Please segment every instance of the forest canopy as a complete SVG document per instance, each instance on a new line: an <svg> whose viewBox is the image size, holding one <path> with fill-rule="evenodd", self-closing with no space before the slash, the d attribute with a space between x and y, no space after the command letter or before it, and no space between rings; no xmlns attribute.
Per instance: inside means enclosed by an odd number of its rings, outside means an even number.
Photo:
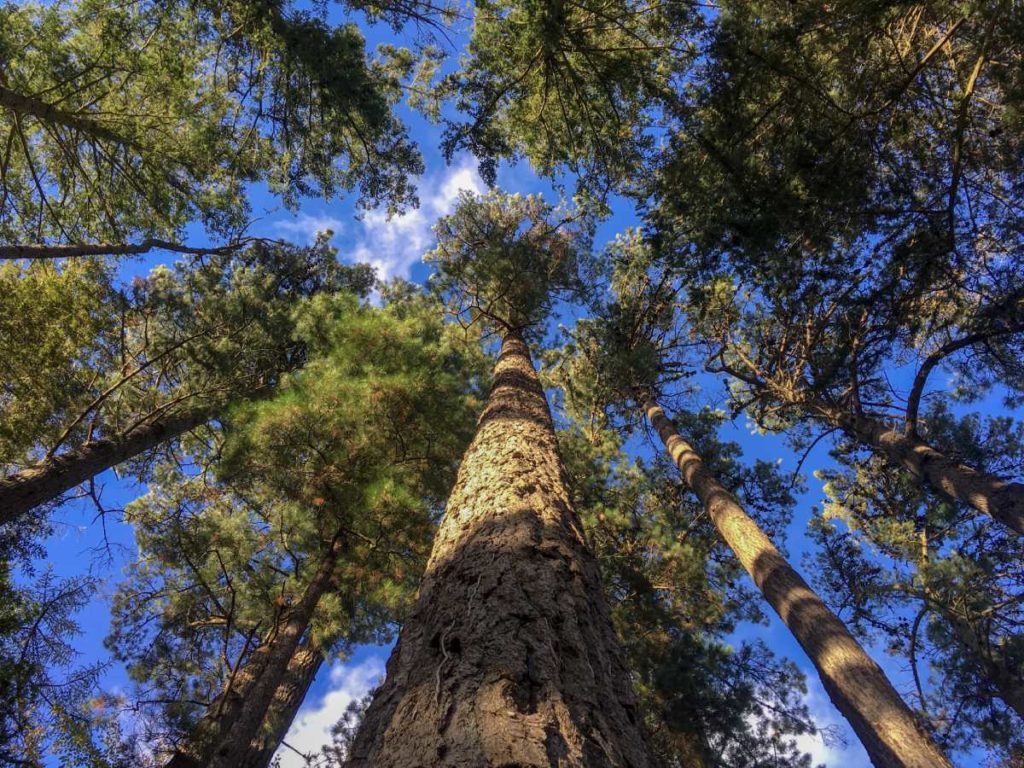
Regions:
<svg viewBox="0 0 1024 768"><path fill-rule="evenodd" d="M759 2L324 0L39 0L0 3L0 764L13 766L410 768L479 765L575 768L1000 767L1024 766L1024 24L1019 2Z"/></svg>

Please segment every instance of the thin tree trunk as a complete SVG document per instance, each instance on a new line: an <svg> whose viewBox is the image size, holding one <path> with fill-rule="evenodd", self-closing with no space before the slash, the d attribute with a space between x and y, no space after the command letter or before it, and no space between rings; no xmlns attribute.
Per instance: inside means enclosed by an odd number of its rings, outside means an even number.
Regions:
<svg viewBox="0 0 1024 768"><path fill-rule="evenodd" d="M350 768L394 768L490 766L593 768L616 766L646 768L654 764L601 589L599 573L571 504L547 402L523 340L511 332L505 337L495 370L494 383L474 439L463 459L414 607L389 661L387 678L367 711L348 758Z"/></svg>
<svg viewBox="0 0 1024 768"><path fill-rule="evenodd" d="M246 760L239 764L239 768L268 768L278 748L282 743L310 687L324 660L321 648L308 644L298 649L290 662L284 678L275 693L265 720L263 728Z"/></svg>
<svg viewBox="0 0 1024 768"><path fill-rule="evenodd" d="M87 442L74 449L52 457L24 470L0 479L0 525L14 521L34 508L58 498L63 494L100 473L199 426L211 420L217 412L215 408L195 408L150 422L127 435Z"/></svg>
<svg viewBox="0 0 1024 768"><path fill-rule="evenodd" d="M212 768L238 768L249 765L265 746L261 731L275 699L299 648L300 642L308 628L321 597L331 589L335 582L334 573L338 559L345 547L345 538L340 533L334 540L298 603L289 609L285 621L279 625L273 640L255 651L253 657L263 654L263 659L258 661L262 669L246 692L234 721L221 731L223 735L208 764Z"/></svg>
<svg viewBox="0 0 1024 768"><path fill-rule="evenodd" d="M942 453L919 438L888 426L879 420L868 417L836 413L830 406L813 406L853 438L870 448L881 453L892 462L904 467L939 493L968 505L1008 527L1018 534L1024 534L1024 484L1004 481L994 475L976 470Z"/></svg>
<svg viewBox="0 0 1024 768"><path fill-rule="evenodd" d="M177 747L164 768L206 768L220 763L234 767L262 751L264 744L256 737L281 687L287 688L292 685L287 678L297 654L300 639L305 632L320 599L333 583L333 572L343 545L339 536L332 543L331 547L296 605L291 607L264 644L255 650L239 670L228 689L212 703L195 728Z"/></svg>
<svg viewBox="0 0 1024 768"><path fill-rule="evenodd" d="M915 718L878 665L871 659L842 622L789 564L756 523L742 508L734 496L721 485L655 402L642 399L643 408L685 481L703 503L717 530L812 661L832 702L847 719L863 744L876 768L934 768L951 765L920 727Z"/></svg>

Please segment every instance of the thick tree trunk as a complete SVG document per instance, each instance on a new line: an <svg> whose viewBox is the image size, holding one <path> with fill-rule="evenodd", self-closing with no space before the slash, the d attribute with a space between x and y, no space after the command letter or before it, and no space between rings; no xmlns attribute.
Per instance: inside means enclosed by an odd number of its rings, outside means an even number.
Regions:
<svg viewBox="0 0 1024 768"><path fill-rule="evenodd" d="M919 438L888 426L882 422L869 417L836 413L825 405L823 413L852 438L887 457L889 461L904 467L939 493L968 505L1008 527L1019 534L1024 534L1024 484L1004 481L993 475L976 470L945 455Z"/></svg>
<svg viewBox="0 0 1024 768"><path fill-rule="evenodd" d="M324 660L322 650L314 646L307 645L298 649L290 662L285 676L274 695L262 730L258 736L249 755L245 761L239 764L239 768L269 768L274 755L284 739L310 687Z"/></svg>
<svg viewBox="0 0 1024 768"><path fill-rule="evenodd" d="M691 446L677 433L672 423L657 404L648 400L642 406L690 489L699 497L718 531L817 668L822 682L833 703L847 719L865 747L875 768L937 768L951 764L920 728L914 716L878 666L868 655L839 619L791 566L755 522L710 472Z"/></svg>
<svg viewBox="0 0 1024 768"><path fill-rule="evenodd" d="M352 768L400 768L501 766L522 768L631 766L641 768L653 765L631 687L603 597L596 562L585 543L580 523L571 505L548 406L524 341L510 333L504 340L488 402L461 466L414 606L388 664L387 677L368 710L347 761Z"/></svg>
<svg viewBox="0 0 1024 768"><path fill-rule="evenodd" d="M74 449L53 457L12 475L0 479L0 525L14 521L34 508L58 498L63 494L100 473L210 421L217 411L211 408L196 408L153 421L136 429L129 434L85 443Z"/></svg>
<svg viewBox="0 0 1024 768"><path fill-rule="evenodd" d="M343 539L338 536L309 583L298 603L291 607L266 642L254 651L239 672L230 689L213 704L194 730L178 747L164 768L236 768L253 764L266 746L261 729L269 716L268 727L274 727L274 718L270 716L272 706L279 694L286 696L292 684L286 679L300 648L299 644L308 627L320 598L332 587L337 560L343 548Z"/></svg>

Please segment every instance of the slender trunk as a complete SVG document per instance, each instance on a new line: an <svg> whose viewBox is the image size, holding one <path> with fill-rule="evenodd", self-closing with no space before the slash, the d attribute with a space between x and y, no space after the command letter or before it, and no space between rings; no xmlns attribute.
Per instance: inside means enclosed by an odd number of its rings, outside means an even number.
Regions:
<svg viewBox="0 0 1024 768"><path fill-rule="evenodd" d="M212 408L195 408L153 421L125 435L88 442L74 449L52 457L24 470L0 479L0 525L15 521L35 507L57 499L63 494L98 474L201 425L212 419L217 411Z"/></svg>
<svg viewBox="0 0 1024 768"><path fill-rule="evenodd" d="M59 245L27 244L0 245L0 260L16 260L21 259L40 260L83 257L90 256L126 255L143 254L155 249L195 255L219 255L237 251L246 244L242 241L218 247L206 248L192 247L170 241L153 238L148 238L137 244L119 243L66 244Z"/></svg>
<svg viewBox="0 0 1024 768"><path fill-rule="evenodd" d="M892 428L872 417L836 413L830 406L815 407L853 438L870 448L881 453L892 462L905 468L936 491L951 499L964 503L1008 527L1019 534L1024 534L1024 483L1007 482L991 474L976 470L942 453L916 436Z"/></svg>
<svg viewBox="0 0 1024 768"><path fill-rule="evenodd" d="M387 665L388 676L368 709L347 761L350 768L401 768L471 766L594 768L617 766L643 768L654 765L601 589L599 573L571 504L548 406L525 343L511 332L505 337L495 370L494 383L474 439L463 459L414 607Z"/></svg>
<svg viewBox="0 0 1024 768"><path fill-rule="evenodd" d="M338 559L345 547L345 537L339 533L332 543L330 549L311 580L298 604L291 608L283 625L279 627L273 641L255 652L265 652L264 670L249 689L237 717L227 730L209 764L210 768L238 768L249 765L257 753L261 752L264 746L261 730L306 631L321 597L331 589L335 582L334 573Z"/></svg>
<svg viewBox="0 0 1024 768"><path fill-rule="evenodd" d="M967 621L950 610L943 613L961 646L967 651L966 655L977 663L983 677L992 683L996 691L996 695L1021 718L1024 719L1024 680L1019 669L1012 669L998 652L994 654L983 647L981 639Z"/></svg>
<svg viewBox="0 0 1024 768"><path fill-rule="evenodd" d="M164 768L212 768L216 766L229 766L233 768L248 764L265 747L260 731L282 684L288 688L286 677L299 648L299 642L306 631L321 597L331 588L335 566L343 546L342 537L337 537L298 602L289 609L268 640L254 651L238 673L230 689L211 705L193 731L176 749Z"/></svg>
<svg viewBox="0 0 1024 768"><path fill-rule="evenodd" d="M833 703L847 719L863 744L876 768L935 768L951 764L919 726L914 716L876 663L871 659L842 622L789 564L756 523L741 507L735 497L720 484L693 449L678 433L661 408L648 399L642 406L690 489L699 497L720 534L817 668L821 680Z"/></svg>
<svg viewBox="0 0 1024 768"><path fill-rule="evenodd" d="M264 726L246 760L239 764L239 768L268 768L278 748L282 743L310 687L324 660L322 649L308 644L298 649L290 662L284 678L275 693L265 720Z"/></svg>

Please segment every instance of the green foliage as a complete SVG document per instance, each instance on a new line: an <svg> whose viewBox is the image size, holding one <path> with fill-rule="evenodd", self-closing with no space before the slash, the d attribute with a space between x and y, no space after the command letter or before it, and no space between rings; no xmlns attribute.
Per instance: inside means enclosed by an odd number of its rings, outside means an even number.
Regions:
<svg viewBox="0 0 1024 768"><path fill-rule="evenodd" d="M968 749L981 744L1009 765L1024 755L1019 730L1024 702L1024 621L1021 564L1024 560L1020 538L971 509L934 496L903 475L890 472L878 459L842 452L838 469L821 472L828 498L822 514L813 521L811 532L821 547L814 560L821 585L858 633L883 641L888 652L910 664L916 684L912 700L940 740L952 749ZM1007 468L1013 463L1018 473L1024 456L1020 435L1004 432L1005 420L993 419L986 434L977 430L977 419L958 420L942 409L927 414L932 432L984 466Z"/></svg>
<svg viewBox="0 0 1024 768"><path fill-rule="evenodd" d="M602 199L609 189L633 186L636 171L652 153L659 121L653 103L683 73L696 49L686 41L694 22L691 4L674 2L544 2L505 0L477 3L469 52L458 71L443 80L438 88L443 95L454 98L461 116L448 122L444 147L449 157L459 148L468 148L481 159L483 177L493 183L498 159L525 156L539 173L554 176L565 170L577 175L582 191Z"/></svg>
<svg viewBox="0 0 1024 768"><path fill-rule="evenodd" d="M304 345L294 340L292 316L296 303L320 291L347 289L367 293L373 279L367 267L343 267L335 261L335 251L322 241L309 248L260 244L231 255L217 255L205 261L158 267L146 278L137 278L124 289L115 286L103 264L90 260L64 264L5 265L0 273L5 289L0 294L0 313L4 329L0 350L4 352L2 401L6 411L0 436L0 465L10 472L95 437L121 435L142 424L193 408L211 408L273 388L282 372L303 364Z"/></svg>
<svg viewBox="0 0 1024 768"><path fill-rule="evenodd" d="M790 766L811 764L795 747L794 736L817 731L800 696L805 692L803 676L792 662L777 659L763 644L744 642L734 650L726 641L741 620L764 620L756 597L744 586L742 570L725 548L700 506L672 478L672 468L660 460L648 467L627 458L617 433L607 430L582 431L574 427L560 433L560 448L566 464L574 501L598 557L613 616L656 747L667 765L736 766ZM690 425L706 448L718 447L719 467L733 481L749 490L748 503L756 507L784 508L793 501L780 485L762 497L758 473L735 463L736 446L717 444L712 435L718 421L705 412Z"/></svg>
<svg viewBox="0 0 1024 768"><path fill-rule="evenodd" d="M426 258L437 270L431 277L431 287L447 299L450 313L465 324L480 323L486 331L537 334L557 298L581 287L580 274L589 245L590 233L586 223L546 203L538 196L508 195L492 192L479 198L464 194L455 211L439 221L435 228L438 245Z"/></svg>
<svg viewBox="0 0 1024 768"><path fill-rule="evenodd" d="M307 638L328 654L344 654L354 643L385 642L413 594L429 548L433 522L453 480L456 463L472 435L482 357L440 321L440 306L420 294L408 292L380 309L359 304L352 294L323 294L294 309L293 325L310 358L301 370L288 375L273 399L238 406L226 420L225 439L197 452L195 466L164 464L156 470L149 494L128 507L129 518L136 528L140 556L115 599L115 626L108 642L119 659L129 663L150 730L145 737L167 744L193 727L199 714L230 684L231 675L270 634L287 607L300 599L311 575L337 535L344 541L343 554L335 566L331 591L320 599Z"/></svg>
<svg viewBox="0 0 1024 768"><path fill-rule="evenodd" d="M291 205L300 194L332 194L359 186L363 205L387 204L394 211L416 200L409 179L422 171L422 160L391 109L402 93L394 68L368 60L362 35L353 23L330 27L320 17L278 0L132 3L117 5L95 0L73 3L6 4L0 10L0 59L7 63L0 79L0 136L3 143L3 203L0 207L0 238L9 241L118 241L145 235L178 236L190 221L202 221L214 235L236 232L249 216L245 185L264 180ZM430 7L413 3L366 7L396 23L412 14L430 15Z"/></svg>

